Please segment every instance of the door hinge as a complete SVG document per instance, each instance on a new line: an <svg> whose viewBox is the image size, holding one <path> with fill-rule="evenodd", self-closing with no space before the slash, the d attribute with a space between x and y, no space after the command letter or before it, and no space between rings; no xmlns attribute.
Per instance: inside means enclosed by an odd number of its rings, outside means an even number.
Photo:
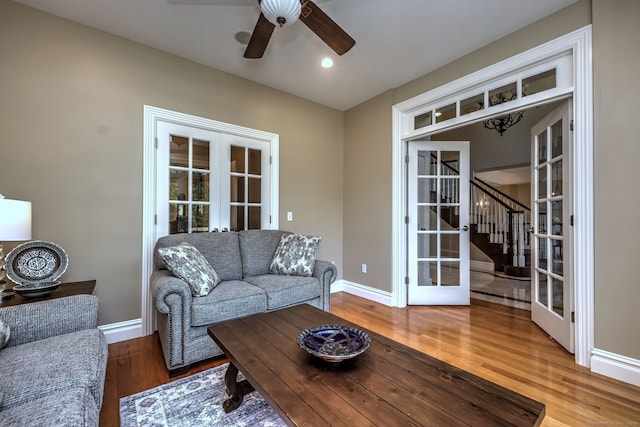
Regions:
<svg viewBox="0 0 640 427"><path fill-rule="evenodd" d="M570 225L573 226L574 226L574 215L571 215L570 218Z"/></svg>
<svg viewBox="0 0 640 427"><path fill-rule="evenodd" d="M409 224L409 216L405 216L405 224Z"/></svg>
<svg viewBox="0 0 640 427"><path fill-rule="evenodd" d="M570 131L574 131L574 122L572 119L570 122Z"/></svg>
<svg viewBox="0 0 640 427"><path fill-rule="evenodd" d="M269 163L271 166L272 162L272 156L269 156Z"/></svg>
<svg viewBox="0 0 640 427"><path fill-rule="evenodd" d="M269 224L273 223L272 222L272 217L273 216L269 215Z"/></svg>
<svg viewBox="0 0 640 427"><path fill-rule="evenodd" d="M157 215L156 213L154 216L154 225L157 225L157 219L158 221Z"/></svg>
<svg viewBox="0 0 640 427"><path fill-rule="evenodd" d="M159 138L155 137L155 146L156 150L158 147L158 143L159 145L158 140L158 139Z"/></svg>
<svg viewBox="0 0 640 427"><path fill-rule="evenodd" d="M575 323L575 313L573 310L571 313L571 322L574 323Z"/></svg>
<svg viewBox="0 0 640 427"><path fill-rule="evenodd" d="M405 277L405 284L408 285L409 283L409 277L407 277L409 276Z"/></svg>
<svg viewBox="0 0 640 427"><path fill-rule="evenodd" d="M408 164L409 162L409 155L405 155L405 163Z"/></svg>

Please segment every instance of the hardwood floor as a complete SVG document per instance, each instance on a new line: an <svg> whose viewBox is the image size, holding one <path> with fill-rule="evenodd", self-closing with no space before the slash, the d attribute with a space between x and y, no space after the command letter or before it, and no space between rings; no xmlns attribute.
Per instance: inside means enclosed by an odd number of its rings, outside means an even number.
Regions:
<svg viewBox="0 0 640 427"><path fill-rule="evenodd" d="M331 296L332 312L343 318L541 402L546 405L546 416L542 426L640 426L640 388L601 376L575 364L572 357L528 319L531 314L527 311L473 299L470 307L417 306L401 309L389 307L344 293L336 293ZM119 398L169 382L157 335L136 339L110 345L104 401L100 417L100 426L119 426ZM186 376L226 362L223 357L194 365Z"/></svg>

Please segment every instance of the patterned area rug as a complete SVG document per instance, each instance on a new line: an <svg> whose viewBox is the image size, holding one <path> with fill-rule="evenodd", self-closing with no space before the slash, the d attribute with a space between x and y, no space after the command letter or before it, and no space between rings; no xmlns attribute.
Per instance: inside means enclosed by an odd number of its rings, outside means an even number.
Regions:
<svg viewBox="0 0 640 427"><path fill-rule="evenodd" d="M120 400L120 418L122 427L164 426L168 427L175 426L185 427L190 426L251 426L278 427L287 425L256 391L245 396L242 406L226 415L221 407L227 396L224 383L224 375L228 365L225 364L155 388L125 397Z"/></svg>

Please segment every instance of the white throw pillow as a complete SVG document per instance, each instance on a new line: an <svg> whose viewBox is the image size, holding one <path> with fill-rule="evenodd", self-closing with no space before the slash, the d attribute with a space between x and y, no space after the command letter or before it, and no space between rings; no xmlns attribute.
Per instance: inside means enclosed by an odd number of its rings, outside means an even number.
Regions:
<svg viewBox="0 0 640 427"><path fill-rule="evenodd" d="M315 236L310 236L298 234L284 234L281 238L279 245L275 252L270 265L270 272L273 274L278 274L304 276L312 276L321 239L321 237Z"/></svg>
<svg viewBox="0 0 640 427"><path fill-rule="evenodd" d="M220 281L218 274L200 252L192 245L186 242L183 242L178 245L158 249L158 254L168 269L178 277L188 283L194 296L207 296L211 291Z"/></svg>

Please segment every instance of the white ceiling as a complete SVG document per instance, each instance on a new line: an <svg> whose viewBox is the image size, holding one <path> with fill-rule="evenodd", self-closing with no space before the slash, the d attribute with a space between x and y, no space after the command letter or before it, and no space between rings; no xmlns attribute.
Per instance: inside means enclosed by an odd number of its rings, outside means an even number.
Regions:
<svg viewBox="0 0 640 427"><path fill-rule="evenodd" d="M345 110L389 89L399 86L573 3L578 0L316 0L317 5L356 40L354 48L341 57L337 56L300 21L281 29L277 27L262 60L243 59L244 46L235 40L234 35L240 31L252 32L259 15L258 0L14 0L20 3L159 49L340 110ZM319 62L325 56L333 57L335 64L331 69L320 68Z"/></svg>
<svg viewBox="0 0 640 427"><path fill-rule="evenodd" d="M478 172L474 172L474 175L484 181L492 185L504 185L525 184L529 184L531 181L531 168L528 164L527 166L508 168L497 170Z"/></svg>

